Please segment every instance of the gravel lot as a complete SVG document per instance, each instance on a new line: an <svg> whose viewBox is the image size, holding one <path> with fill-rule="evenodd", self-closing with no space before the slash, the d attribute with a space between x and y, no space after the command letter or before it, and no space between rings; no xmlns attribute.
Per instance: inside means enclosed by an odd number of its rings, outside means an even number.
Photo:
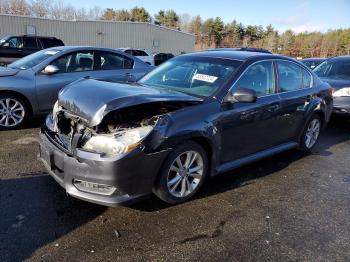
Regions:
<svg viewBox="0 0 350 262"><path fill-rule="evenodd" d="M26 260L35 261L104 261L167 260L206 261L230 260L236 261L350 261L350 121L343 119L333 120L329 127L322 135L320 142L312 155L305 154L292 150L208 180L198 197L192 201L176 206L169 206L154 198L130 207L108 208L87 203L68 197L55 181L46 174L42 164L36 160L38 151L37 136L41 120L33 124L31 128L17 131L0 131L0 211L0 258L1 262Z"/></svg>

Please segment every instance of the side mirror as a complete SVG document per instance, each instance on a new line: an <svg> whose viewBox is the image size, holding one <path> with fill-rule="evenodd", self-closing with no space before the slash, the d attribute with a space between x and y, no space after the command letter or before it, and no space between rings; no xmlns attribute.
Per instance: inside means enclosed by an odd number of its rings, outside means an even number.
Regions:
<svg viewBox="0 0 350 262"><path fill-rule="evenodd" d="M231 92L226 96L225 101L228 102L232 102L251 103L255 103L257 100L257 96L256 91L251 89L245 88L237 88L233 93Z"/></svg>
<svg viewBox="0 0 350 262"><path fill-rule="evenodd" d="M57 73L59 70L59 68L57 66L53 65L47 65L42 71L43 74L50 75Z"/></svg>

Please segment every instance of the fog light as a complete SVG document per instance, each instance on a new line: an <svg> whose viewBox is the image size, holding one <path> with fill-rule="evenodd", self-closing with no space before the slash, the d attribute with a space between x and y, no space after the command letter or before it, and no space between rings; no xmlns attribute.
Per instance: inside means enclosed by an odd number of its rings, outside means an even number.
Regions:
<svg viewBox="0 0 350 262"><path fill-rule="evenodd" d="M73 182L74 185L78 190L90 193L94 193L104 195L112 195L116 190L117 189L113 186L102 184L85 181L74 179Z"/></svg>

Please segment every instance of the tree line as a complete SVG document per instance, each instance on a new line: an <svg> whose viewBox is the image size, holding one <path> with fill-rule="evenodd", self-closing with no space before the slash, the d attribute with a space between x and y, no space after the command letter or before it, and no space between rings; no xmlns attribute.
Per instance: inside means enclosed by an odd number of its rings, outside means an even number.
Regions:
<svg viewBox="0 0 350 262"><path fill-rule="evenodd" d="M125 9L119 9L107 8L103 10L97 6L89 9L81 8L76 8L70 4L66 4L63 0L0 0L0 13L18 15L26 15L36 17L69 20L99 20L116 21L147 22L194 34L196 38L195 50L202 50L207 48L224 47L251 47L264 48L276 53L297 57L327 57L341 55L350 55L350 28L345 29L331 30L324 33L318 32L311 32L295 33L291 30L287 30L280 34L271 24L265 27L259 25L245 25L235 20L225 24L220 17L202 19L199 15L192 17L187 14L178 14L173 10L161 10L152 16L144 7L135 7L129 10Z"/></svg>

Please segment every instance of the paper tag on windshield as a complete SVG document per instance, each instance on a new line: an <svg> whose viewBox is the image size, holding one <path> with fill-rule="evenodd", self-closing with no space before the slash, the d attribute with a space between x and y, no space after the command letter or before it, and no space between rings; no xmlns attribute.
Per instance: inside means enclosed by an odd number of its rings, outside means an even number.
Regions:
<svg viewBox="0 0 350 262"><path fill-rule="evenodd" d="M213 76L202 74L196 74L193 76L193 80L197 80L204 81L210 83L214 83L218 78L219 77Z"/></svg>

